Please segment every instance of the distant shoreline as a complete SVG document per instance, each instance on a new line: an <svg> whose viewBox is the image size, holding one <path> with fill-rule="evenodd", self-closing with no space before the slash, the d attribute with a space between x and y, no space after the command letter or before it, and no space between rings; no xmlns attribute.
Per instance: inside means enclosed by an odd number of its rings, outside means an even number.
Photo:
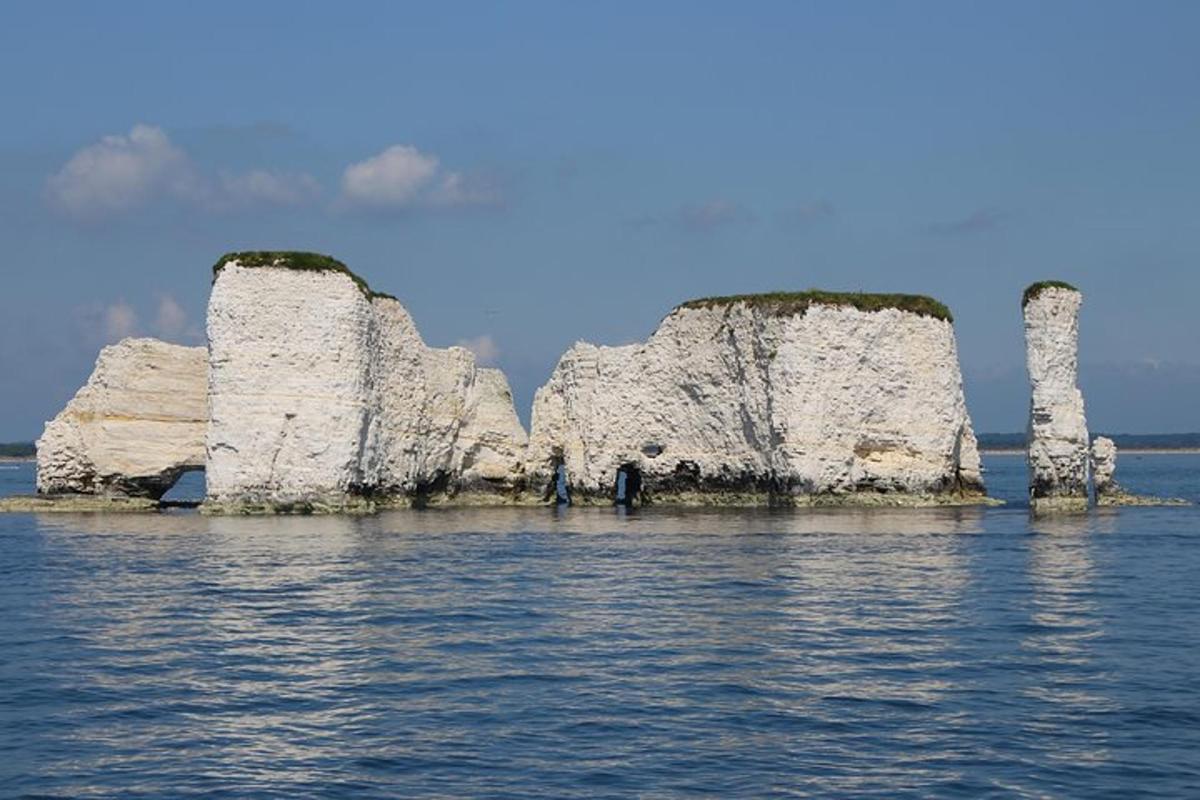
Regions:
<svg viewBox="0 0 1200 800"><path fill-rule="evenodd" d="M1130 447L1128 448L1119 448L1118 453L1122 455L1127 454L1200 454L1200 448L1161 448L1139 447ZM979 453L990 455L1025 455L1025 448L980 448Z"/></svg>

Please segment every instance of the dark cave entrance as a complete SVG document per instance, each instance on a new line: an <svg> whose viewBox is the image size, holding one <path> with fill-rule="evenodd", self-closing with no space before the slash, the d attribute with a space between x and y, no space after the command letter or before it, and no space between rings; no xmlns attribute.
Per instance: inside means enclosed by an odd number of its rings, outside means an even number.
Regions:
<svg viewBox="0 0 1200 800"><path fill-rule="evenodd" d="M641 470L636 466L629 463L618 468L615 490L615 504L619 506L631 507L639 503L642 487L642 477Z"/></svg>
<svg viewBox="0 0 1200 800"><path fill-rule="evenodd" d="M551 460L551 478L544 490L543 497L544 501L554 500L555 505L562 506L571 504L569 485L569 476L565 466L563 457L556 453Z"/></svg>

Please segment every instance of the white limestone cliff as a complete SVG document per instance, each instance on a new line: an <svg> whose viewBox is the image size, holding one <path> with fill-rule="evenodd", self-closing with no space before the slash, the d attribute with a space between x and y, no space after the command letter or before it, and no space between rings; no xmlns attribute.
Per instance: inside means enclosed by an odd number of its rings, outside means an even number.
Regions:
<svg viewBox="0 0 1200 800"><path fill-rule="evenodd" d="M204 439L207 420L206 386L207 356L205 348L180 346L148 338L133 338L102 349L88 381L60 413L47 424L37 444L37 490L40 495L85 494L158 500L184 472L205 467Z"/></svg>
<svg viewBox="0 0 1200 800"><path fill-rule="evenodd" d="M373 380L377 413L372 433L373 482L379 495L393 502L437 502L453 496L464 502L500 502L514 499L523 487L523 453L528 438L518 419L506 379L499 370L478 368L473 354L461 346L443 349L427 347L406 309L393 298L378 295L372 299L377 321L377 341Z"/></svg>
<svg viewBox="0 0 1200 800"><path fill-rule="evenodd" d="M478 369L473 354L462 348L427 348L406 310L393 298L372 293L338 261L308 254L238 254L218 263L208 314L210 353L207 511L370 510L382 505L423 504L453 498L462 502L511 502L524 484L521 454L527 438L516 417L507 383L496 371Z"/></svg>
<svg viewBox="0 0 1200 800"><path fill-rule="evenodd" d="M1078 320L1082 297L1076 289L1060 283L1042 283L1031 286L1025 293L1023 310L1027 365L1032 391L1028 437L1028 460L1031 507L1036 511L1076 511L1086 509L1088 502L1088 478L1089 440L1082 395L1077 386Z"/></svg>
<svg viewBox="0 0 1200 800"><path fill-rule="evenodd" d="M645 343L611 348L579 342L564 354L551 377L535 396L527 466L531 486L551 495L557 467L564 468L572 502L613 502L620 480L635 501L716 504L799 504L828 502L913 504L980 501L983 497L978 453L964 399L953 328L943 307L924 298L900 298L897 306L920 300L919 313L895 307L861 310L830 294L821 303L796 295L717 299L686 304L668 315Z"/></svg>
<svg viewBox="0 0 1200 800"><path fill-rule="evenodd" d="M286 506L291 504L337 508L352 505L363 483L363 444L370 418L369 370L372 317L370 301L350 277L335 271L244 266L235 260L225 264L215 278L208 309L210 419L207 436L209 509L221 504Z"/></svg>

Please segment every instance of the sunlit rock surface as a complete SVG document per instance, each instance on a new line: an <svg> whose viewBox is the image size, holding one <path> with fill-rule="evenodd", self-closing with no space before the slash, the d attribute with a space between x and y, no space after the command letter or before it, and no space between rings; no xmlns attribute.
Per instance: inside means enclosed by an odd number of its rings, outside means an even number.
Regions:
<svg viewBox="0 0 1200 800"><path fill-rule="evenodd" d="M1047 283L1032 285L1024 296L1023 310L1027 365L1032 391L1028 437L1028 457L1031 504L1035 511L1069 511L1086 510L1088 502L1089 439L1082 395L1077 385L1078 333L1081 293L1066 285Z"/></svg>
<svg viewBox="0 0 1200 800"><path fill-rule="evenodd" d="M393 298L375 294L338 262L308 254L282 254L284 260L262 263L261 253L250 264L232 256L217 269L208 311L210 422L208 433L208 511L371 511L381 504L512 502L523 485L522 458L526 437L516 417L506 382L496 371L477 368L473 354L462 348L427 348L404 307ZM297 265L286 260L294 256L304 259Z"/></svg>
<svg viewBox="0 0 1200 800"><path fill-rule="evenodd" d="M685 304L668 315L647 342L611 348L579 342L563 355L551 377L535 396L527 468L531 485L552 496L557 469L563 469L572 502L612 502L622 484L631 501L729 505L840 503L913 505L983 501L979 456L965 403L953 329L949 319L889 306L870 311L844 305L815 303L798 309L753 296Z"/></svg>
<svg viewBox="0 0 1200 800"><path fill-rule="evenodd" d="M54 419L47 423L37 446L37 490L40 495L82 494L156 500L164 494L183 472L205 466L206 392L207 354L205 348L180 346L148 338L127 339L103 349L86 384Z"/></svg>

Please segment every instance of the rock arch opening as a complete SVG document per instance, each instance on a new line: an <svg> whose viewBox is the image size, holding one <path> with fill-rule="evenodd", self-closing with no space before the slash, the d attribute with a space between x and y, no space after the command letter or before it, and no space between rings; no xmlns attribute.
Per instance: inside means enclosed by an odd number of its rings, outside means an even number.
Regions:
<svg viewBox="0 0 1200 800"><path fill-rule="evenodd" d="M641 503L642 484L642 472L637 466L630 464L625 464L618 469L615 488L615 505L627 507L631 507Z"/></svg>
<svg viewBox="0 0 1200 800"><path fill-rule="evenodd" d="M202 503L206 495L206 474L203 466L191 466L180 470L171 477L157 498L161 504L167 507L182 507L186 508L198 506Z"/></svg>

